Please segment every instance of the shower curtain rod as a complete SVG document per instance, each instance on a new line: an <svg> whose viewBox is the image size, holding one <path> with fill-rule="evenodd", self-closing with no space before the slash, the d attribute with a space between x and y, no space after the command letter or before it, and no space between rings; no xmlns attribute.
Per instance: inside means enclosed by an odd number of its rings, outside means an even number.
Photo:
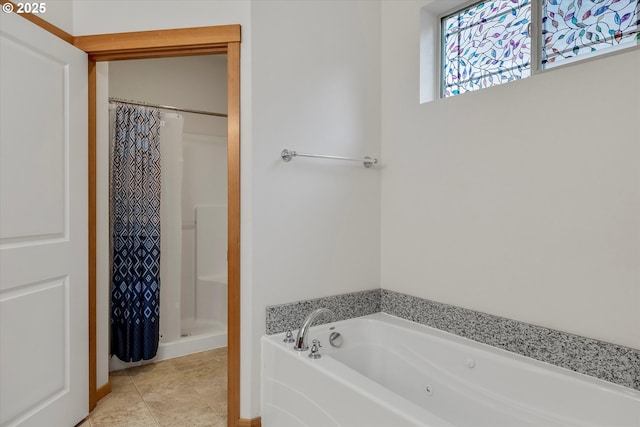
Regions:
<svg viewBox="0 0 640 427"><path fill-rule="evenodd" d="M117 102L121 103L134 105L145 106L174 111L180 112L200 114L226 118L227 114L213 112L201 110L189 109L163 105L132 101L122 99L118 98L109 98L109 102Z"/></svg>

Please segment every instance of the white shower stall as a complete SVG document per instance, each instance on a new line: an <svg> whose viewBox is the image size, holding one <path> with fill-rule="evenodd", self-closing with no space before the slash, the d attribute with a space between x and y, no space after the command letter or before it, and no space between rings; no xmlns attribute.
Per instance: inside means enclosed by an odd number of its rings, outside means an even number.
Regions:
<svg viewBox="0 0 640 427"><path fill-rule="evenodd" d="M215 205L215 187L210 184L220 173L214 170L214 165L221 167L219 158L226 159L226 145L223 139L205 135L183 134L182 129L180 115L163 113L163 124L160 135L162 181L161 214L160 325L160 342L157 359L160 360L224 346L227 341L227 205L220 203Z"/></svg>
<svg viewBox="0 0 640 427"><path fill-rule="evenodd" d="M187 326L183 327L183 331L188 331L191 327L195 333L200 329L215 330L226 327L227 311L227 205L202 205L196 207L196 221L195 225L196 245L196 256L195 307L193 327L189 321Z"/></svg>
<svg viewBox="0 0 640 427"><path fill-rule="evenodd" d="M174 303L167 310L169 314L164 317L165 307L161 294L160 350L158 356L166 358L189 353L225 346L227 341L227 215L226 192L226 138L194 134L183 134L184 156L181 202L181 274L178 287L170 287L172 294L168 299ZM174 326L180 325L178 332Z"/></svg>
<svg viewBox="0 0 640 427"><path fill-rule="evenodd" d="M161 163L160 337L159 348L155 361L220 347L227 346L227 143L225 118L163 111L160 133ZM217 55L210 57L192 57L110 62L108 69L110 97L155 104L218 112L226 112L226 57ZM112 357L109 363L110 371L133 366Z"/></svg>

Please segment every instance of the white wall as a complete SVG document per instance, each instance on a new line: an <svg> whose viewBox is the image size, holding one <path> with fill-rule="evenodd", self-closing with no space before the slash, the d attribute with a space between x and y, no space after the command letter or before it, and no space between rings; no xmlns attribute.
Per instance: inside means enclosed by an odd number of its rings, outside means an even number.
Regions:
<svg viewBox="0 0 640 427"><path fill-rule="evenodd" d="M221 113L227 113L226 72L226 55L208 55L202 56L163 58L139 60L113 61L110 65L110 96L153 103ZM227 132L227 123L225 118L189 113L182 113L185 117L184 133L225 136Z"/></svg>
<svg viewBox="0 0 640 427"><path fill-rule="evenodd" d="M287 148L309 153L352 156L369 155L377 158L380 152L379 119L380 74L380 3L368 1L329 2L325 1L257 1L252 4L252 32L253 200L253 303L250 320L253 325L253 349L252 414L259 414L259 338L265 331L265 307L269 305L379 287L380 239L379 232L380 168L365 169L361 164L302 158L284 164L280 157L281 150Z"/></svg>
<svg viewBox="0 0 640 427"><path fill-rule="evenodd" d="M452 98L419 105L419 49L421 1L382 2L382 127L384 168L382 190L382 284L384 288L640 349L640 140L637 127L640 116L640 50L557 69L532 78Z"/></svg>
<svg viewBox="0 0 640 427"><path fill-rule="evenodd" d="M365 169L362 164L303 158L284 163L280 156L282 149L287 148L309 153L351 156L380 155L379 124L379 6L374 2L338 2L314 1L294 2L286 1L257 1L253 6L253 119L254 193L254 259L255 288L261 290L261 306L375 287L379 286L379 196L380 168Z"/></svg>
<svg viewBox="0 0 640 427"><path fill-rule="evenodd" d="M54 25L69 34L74 35L73 18L73 14L74 0L48 0L50 1L43 2L37 1L38 4L44 3L46 9L44 13L36 13L39 17ZM17 1L13 1L14 4L20 3ZM35 3L33 2L20 2L23 3ZM15 12L17 9L13 8Z"/></svg>
<svg viewBox="0 0 640 427"><path fill-rule="evenodd" d="M247 28L251 0L180 0L179 2L163 0L73 0L73 9L74 13L73 28L75 36L136 31L182 28L217 25L240 24Z"/></svg>

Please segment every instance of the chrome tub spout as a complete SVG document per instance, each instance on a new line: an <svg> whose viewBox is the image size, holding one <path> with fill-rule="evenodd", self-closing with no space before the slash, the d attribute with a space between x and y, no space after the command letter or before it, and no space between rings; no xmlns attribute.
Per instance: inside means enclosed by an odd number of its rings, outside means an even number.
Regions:
<svg viewBox="0 0 640 427"><path fill-rule="evenodd" d="M335 316L334 312L329 309L325 308L320 308L315 310L307 316L302 325L299 329L297 335L294 346L294 349L298 351L304 351L308 350L307 336L309 328L310 328L314 320L319 316L326 313L330 314L332 317Z"/></svg>

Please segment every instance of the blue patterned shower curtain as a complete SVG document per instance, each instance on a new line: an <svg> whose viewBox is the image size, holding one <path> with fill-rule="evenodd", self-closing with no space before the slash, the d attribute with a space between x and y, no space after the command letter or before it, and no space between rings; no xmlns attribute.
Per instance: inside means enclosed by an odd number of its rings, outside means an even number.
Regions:
<svg viewBox="0 0 640 427"><path fill-rule="evenodd" d="M124 104L116 104L115 129L112 136L111 197L112 244L113 250L111 289L111 353L126 362L152 359L156 355L159 341L160 249L160 191L161 181L159 135L161 117L159 110Z"/></svg>

